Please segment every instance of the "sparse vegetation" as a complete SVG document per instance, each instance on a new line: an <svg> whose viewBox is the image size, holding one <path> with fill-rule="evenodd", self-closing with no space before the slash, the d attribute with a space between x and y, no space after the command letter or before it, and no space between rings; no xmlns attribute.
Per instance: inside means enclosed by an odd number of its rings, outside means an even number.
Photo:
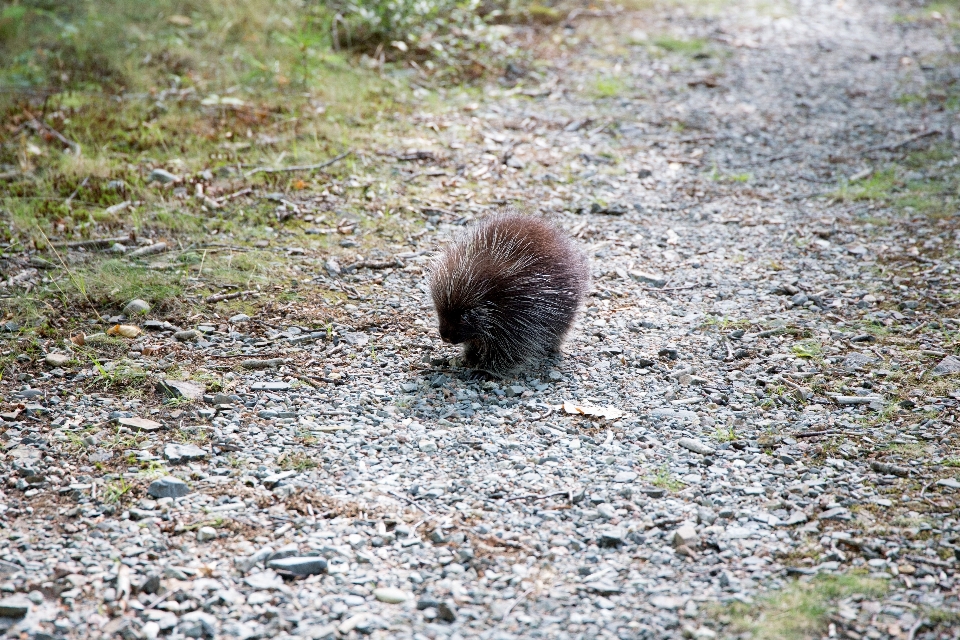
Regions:
<svg viewBox="0 0 960 640"><path fill-rule="evenodd" d="M843 575L819 575L811 580L799 580L791 583L785 588L762 598L752 605L737 603L730 606L726 612L731 618L730 630L738 633L749 632L754 640L803 640L825 631L828 615L837 600L856 594L868 597L880 597L888 590L885 581L854 574Z"/></svg>

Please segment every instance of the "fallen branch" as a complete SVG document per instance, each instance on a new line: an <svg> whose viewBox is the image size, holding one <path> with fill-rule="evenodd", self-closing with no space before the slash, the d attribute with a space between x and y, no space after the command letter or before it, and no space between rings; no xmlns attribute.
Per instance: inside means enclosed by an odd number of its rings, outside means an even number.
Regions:
<svg viewBox="0 0 960 640"><path fill-rule="evenodd" d="M926 624L926 620L923 618L921 618L911 627L907 635L907 640L915 640L916 635L920 628Z"/></svg>
<svg viewBox="0 0 960 640"><path fill-rule="evenodd" d="M933 129L904 139L896 143L880 145L869 147L860 153L868 153L881 150L892 151L918 140L928 137L943 134L939 129Z"/></svg>
<svg viewBox="0 0 960 640"><path fill-rule="evenodd" d="M113 246L114 244L128 242L132 239L132 236L122 236L124 237L104 238L78 241L64 242L49 245L53 248L78 249L81 248L101 248Z"/></svg>
<svg viewBox="0 0 960 640"><path fill-rule="evenodd" d="M204 300L208 304L212 304L217 302L235 299L245 295L255 293L252 289L229 293L211 295Z"/></svg>
<svg viewBox="0 0 960 640"><path fill-rule="evenodd" d="M313 381L308 377L304 375L295 375L295 377L302 382L315 389L319 388L316 382Z"/></svg>
<svg viewBox="0 0 960 640"><path fill-rule="evenodd" d="M905 556L907 560L920 564L926 564L939 567L954 567L953 563L948 562L934 558L929 558L924 556L910 555L909 554Z"/></svg>
<svg viewBox="0 0 960 640"><path fill-rule="evenodd" d="M65 145L73 149L75 155L79 156L81 153L81 148L79 144L67 138L62 134L48 125L37 119L32 119L26 124L39 133L42 129L46 131L55 138Z"/></svg>
<svg viewBox="0 0 960 640"><path fill-rule="evenodd" d="M830 430L815 431L811 431L791 434L791 437L798 438L809 438L816 437L838 433L838 431L834 429L828 429Z"/></svg>
<svg viewBox="0 0 960 640"><path fill-rule="evenodd" d="M86 186L89 180L89 176L86 176L81 183L67 198L64 202L65 206L69 208L73 200L82 188Z"/></svg>
<svg viewBox="0 0 960 640"><path fill-rule="evenodd" d="M506 620L516 605L518 604L534 591L533 587L524 592L518 597L514 600L504 613L501 620Z"/></svg>
<svg viewBox="0 0 960 640"><path fill-rule="evenodd" d="M512 497L504 500L504 504L513 501L530 499L541 500L553 497L564 496L568 497L568 501L572 501L571 495L571 491L563 491L550 494L541 495L533 494Z"/></svg>
<svg viewBox="0 0 960 640"><path fill-rule="evenodd" d="M321 169L331 165L343 159L352 154L352 149L345 152L327 161L317 164L275 168L263 167L257 167L246 173L244 177L250 177L258 173L276 173L302 171L311 171Z"/></svg>
<svg viewBox="0 0 960 640"><path fill-rule="evenodd" d="M641 290L653 292L673 291L678 290L682 290L694 288L700 286L698 282L697 284L686 285L673 287L665 287L661 288L653 287L645 287L641 285L637 285Z"/></svg>
<svg viewBox="0 0 960 640"><path fill-rule="evenodd" d="M353 271L358 269L367 268L375 270L390 268L394 267L399 268L403 268L403 262L397 258L381 261L376 261L362 260L347 266L342 270L347 271Z"/></svg>
<svg viewBox="0 0 960 640"><path fill-rule="evenodd" d="M431 512L420 505L415 501L407 497L388 490L384 492L391 496L406 502L412 506L413 506L421 511L429 517L434 517Z"/></svg>
<svg viewBox="0 0 960 640"><path fill-rule="evenodd" d="M164 601L180 592L182 589L179 587L168 591L166 593L159 596L149 603L145 608L149 610L149 609L153 609Z"/></svg>

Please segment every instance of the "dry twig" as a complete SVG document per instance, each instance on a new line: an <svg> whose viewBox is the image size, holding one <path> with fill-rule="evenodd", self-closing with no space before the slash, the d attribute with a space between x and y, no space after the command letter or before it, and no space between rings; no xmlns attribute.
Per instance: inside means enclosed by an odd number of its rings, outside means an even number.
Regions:
<svg viewBox="0 0 960 640"><path fill-rule="evenodd" d="M352 154L352 150L349 150L331 159L321 163L309 165L301 165L297 166L273 168L265 167L257 167L246 173L244 177L250 177L258 173L275 173L305 171L311 171L321 169L331 165L343 159Z"/></svg>

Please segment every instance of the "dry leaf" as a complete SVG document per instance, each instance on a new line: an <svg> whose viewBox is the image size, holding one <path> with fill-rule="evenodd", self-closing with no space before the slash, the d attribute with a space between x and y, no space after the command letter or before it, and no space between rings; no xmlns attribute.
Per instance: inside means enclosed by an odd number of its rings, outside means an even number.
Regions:
<svg viewBox="0 0 960 640"><path fill-rule="evenodd" d="M142 354L146 356L151 356L157 353L160 349L160 347L154 346L147 346L142 349Z"/></svg>
<svg viewBox="0 0 960 640"><path fill-rule="evenodd" d="M70 341L74 344L78 346L83 346L85 343L85 334L81 333L75 336L71 336Z"/></svg>
<svg viewBox="0 0 960 640"><path fill-rule="evenodd" d="M135 338L142 332L140 328L132 325L121 325L117 324L107 330L106 334L113 336L120 336L128 338Z"/></svg>
<svg viewBox="0 0 960 640"><path fill-rule="evenodd" d="M604 418L610 420L614 420L623 416L624 411L611 407L598 407L587 405L578 405L566 400L563 404L563 409L567 414L591 416Z"/></svg>

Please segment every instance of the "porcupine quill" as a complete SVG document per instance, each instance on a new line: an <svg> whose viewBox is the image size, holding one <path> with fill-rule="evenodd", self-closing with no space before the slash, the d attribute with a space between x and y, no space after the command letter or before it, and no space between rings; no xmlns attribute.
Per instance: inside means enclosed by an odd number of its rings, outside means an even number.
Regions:
<svg viewBox="0 0 960 640"><path fill-rule="evenodd" d="M475 223L446 247L435 261L430 276L430 288L439 323L439 332L444 342L463 345L464 364L471 368L498 375L540 359L558 350L571 326L589 286L589 272L586 257L561 230L544 220L512 212L491 215Z"/></svg>

